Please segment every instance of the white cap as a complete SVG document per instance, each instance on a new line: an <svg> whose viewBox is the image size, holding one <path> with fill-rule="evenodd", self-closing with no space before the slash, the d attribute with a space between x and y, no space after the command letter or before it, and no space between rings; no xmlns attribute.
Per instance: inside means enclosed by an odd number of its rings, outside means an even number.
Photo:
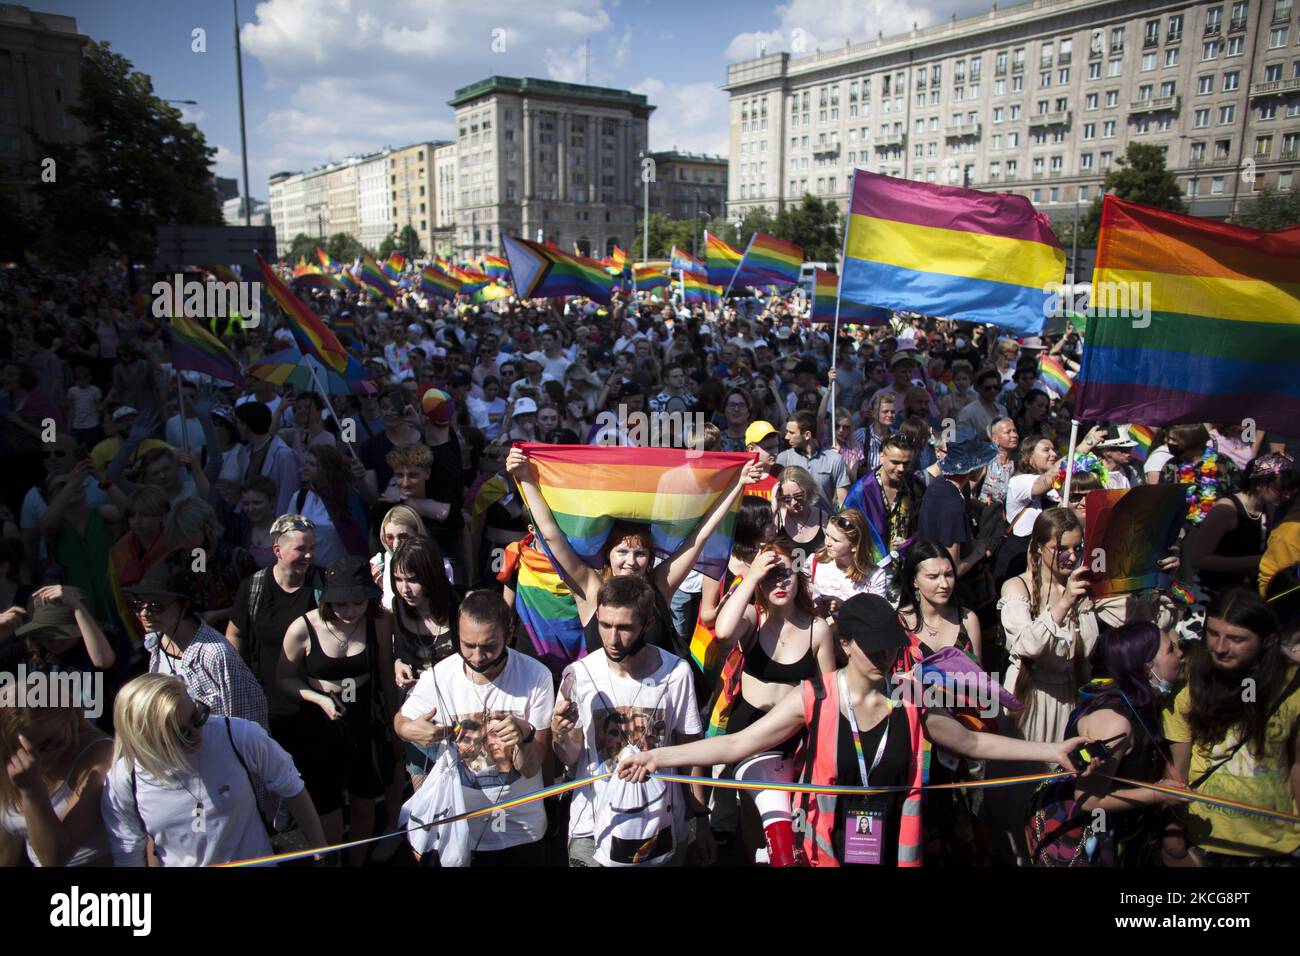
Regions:
<svg viewBox="0 0 1300 956"><path fill-rule="evenodd" d="M118 421L122 418L138 414L138 410L133 407L124 405L116 409L112 414L112 421Z"/></svg>
<svg viewBox="0 0 1300 956"><path fill-rule="evenodd" d="M513 410L513 415L518 416L526 414L535 413L539 410L535 401L529 397L522 397L516 400Z"/></svg>

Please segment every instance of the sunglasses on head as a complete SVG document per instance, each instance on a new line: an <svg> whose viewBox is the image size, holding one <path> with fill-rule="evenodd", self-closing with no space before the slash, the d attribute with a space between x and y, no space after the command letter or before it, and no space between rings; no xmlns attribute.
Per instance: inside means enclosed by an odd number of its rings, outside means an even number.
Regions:
<svg viewBox="0 0 1300 956"><path fill-rule="evenodd" d="M832 520L836 527L845 532L856 536L858 532L856 527L850 519L844 516L835 516Z"/></svg>

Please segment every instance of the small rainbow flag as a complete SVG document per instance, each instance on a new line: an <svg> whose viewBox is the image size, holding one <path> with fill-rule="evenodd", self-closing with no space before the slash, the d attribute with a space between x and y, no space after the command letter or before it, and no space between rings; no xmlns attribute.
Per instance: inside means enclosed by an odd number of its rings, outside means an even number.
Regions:
<svg viewBox="0 0 1300 956"><path fill-rule="evenodd" d="M375 293L385 299L391 304L395 305L398 293L389 282L388 277L368 251L363 250L361 270L358 279Z"/></svg>
<svg viewBox="0 0 1300 956"><path fill-rule="evenodd" d="M421 270L420 285L421 291L427 296L435 296L443 298L454 299L461 287L460 280L429 266Z"/></svg>
<svg viewBox="0 0 1300 956"><path fill-rule="evenodd" d="M452 265L449 269L449 274L460 282L460 292L470 294L483 288L492 281L490 277L473 269L466 267L459 267Z"/></svg>
<svg viewBox="0 0 1300 956"><path fill-rule="evenodd" d="M723 646L717 639L715 629L705 624L698 617L690 642L690 654L693 662L710 684L714 682L724 661L722 653ZM739 575L721 598L724 601L738 586L743 578Z"/></svg>
<svg viewBox="0 0 1300 956"><path fill-rule="evenodd" d="M472 304L480 304L495 301L509 297L513 294L509 288L496 282L492 282L474 292L470 300Z"/></svg>
<svg viewBox="0 0 1300 956"><path fill-rule="evenodd" d="M720 303L723 291L721 287L708 283L703 277L690 273L683 273L681 283L684 303L703 303L713 309Z"/></svg>
<svg viewBox="0 0 1300 956"><path fill-rule="evenodd" d="M1068 393L1073 382L1063 364L1052 356L1045 354L1040 358L1039 367L1039 376L1043 382L1058 398L1062 398Z"/></svg>
<svg viewBox="0 0 1300 956"><path fill-rule="evenodd" d="M752 454L687 451L682 449L525 443L519 446L528 456L530 473L576 554L593 567L599 566L606 537L618 519L649 524L656 553L662 559L676 553L717 500L730 490L744 467L755 458ZM695 568L702 573L719 580L725 571L732 544L732 530L740 498L705 545Z"/></svg>
<svg viewBox="0 0 1300 956"><path fill-rule="evenodd" d="M868 325L886 325L892 314L888 311L839 298L839 280L837 275L827 270L816 269L814 273L814 296L809 321L813 323L833 323L836 319L836 303L839 302L839 318L841 322Z"/></svg>
<svg viewBox="0 0 1300 956"><path fill-rule="evenodd" d="M357 360L348 353L328 326L302 301L289 290L259 253L255 255L262 272L264 285L285 314L296 341L304 353L311 355L323 365L349 379L366 379L365 370Z"/></svg>
<svg viewBox="0 0 1300 956"><path fill-rule="evenodd" d="M568 296L584 296L608 305L612 299L612 280L606 271L595 261L573 256L568 253L507 235L502 235L516 293L520 299L546 298Z"/></svg>
<svg viewBox="0 0 1300 956"><path fill-rule="evenodd" d="M361 290L361 285L355 277L348 270L343 270L338 273L336 277L343 289L349 292L359 293Z"/></svg>
<svg viewBox="0 0 1300 956"><path fill-rule="evenodd" d="M397 252L393 252L381 267L383 272L391 279L395 281L400 277L406 266L406 257Z"/></svg>
<svg viewBox="0 0 1300 956"><path fill-rule="evenodd" d="M172 362L174 369L195 371L237 386L243 386L243 377L239 363L233 353L209 331L192 318L182 314L173 315L170 320Z"/></svg>
<svg viewBox="0 0 1300 956"><path fill-rule="evenodd" d="M625 270L627 265L626 254L622 249L615 245L610 256L610 264L619 274Z"/></svg>
<svg viewBox="0 0 1300 956"><path fill-rule="evenodd" d="M1132 452L1134 460L1140 463L1144 463L1150 453L1154 441L1156 430L1150 426L1139 424L1131 424L1129 428L1129 436L1138 443Z"/></svg>
<svg viewBox="0 0 1300 956"><path fill-rule="evenodd" d="M671 251L670 266L672 270L695 275L702 277L707 277L707 267L698 259L674 246Z"/></svg>
<svg viewBox="0 0 1300 956"><path fill-rule="evenodd" d="M705 230L707 274L708 282L713 285L725 287L733 281L743 257L740 252Z"/></svg>
<svg viewBox="0 0 1300 956"><path fill-rule="evenodd" d="M645 291L657 288L667 287L671 284L671 280L663 265L648 264L634 266L632 270L634 283L639 291Z"/></svg>
<svg viewBox="0 0 1300 956"><path fill-rule="evenodd" d="M755 232L751 237L739 267L742 276L751 277L752 281L782 285L793 285L799 280L803 259L803 250L800 246L767 234Z"/></svg>
<svg viewBox="0 0 1300 956"><path fill-rule="evenodd" d="M534 546L534 536L530 533L523 540L507 545L505 564L497 579L509 584L510 569L515 568L515 608L537 658L548 668L557 680L567 665L587 654L585 636L574 597L546 554Z"/></svg>
<svg viewBox="0 0 1300 956"><path fill-rule="evenodd" d="M490 255L484 255L482 262L483 272L495 281L508 280L510 273L509 263L506 259Z"/></svg>
<svg viewBox="0 0 1300 956"><path fill-rule="evenodd" d="M339 272L343 271L343 266L334 260L323 250L318 246L316 250L318 260L323 268L332 272Z"/></svg>

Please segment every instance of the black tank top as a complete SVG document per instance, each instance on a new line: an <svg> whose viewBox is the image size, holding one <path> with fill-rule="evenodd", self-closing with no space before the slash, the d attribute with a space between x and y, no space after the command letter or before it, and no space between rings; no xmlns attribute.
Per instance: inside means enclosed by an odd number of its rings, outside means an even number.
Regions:
<svg viewBox="0 0 1300 956"><path fill-rule="evenodd" d="M1262 513L1258 518L1251 518L1235 494L1230 499L1236 511L1237 519L1236 527L1223 535L1214 553L1217 557L1246 557L1262 554L1264 547L1264 518ZM1253 582L1255 575L1239 572L1200 570L1199 575L1200 581L1205 587L1216 591Z"/></svg>
<svg viewBox="0 0 1300 956"><path fill-rule="evenodd" d="M743 672L748 675L764 682L791 685L796 685L803 681L816 679L820 674L812 645L812 622L809 624L809 646L806 654L793 664L775 662L763 649L760 637L756 635L753 644L745 654Z"/></svg>
<svg viewBox="0 0 1300 956"><path fill-rule="evenodd" d="M305 660L307 676L318 681L337 683L345 679L368 675L370 671L370 657L375 640L374 620L366 620L366 639L365 648L361 653L339 658L326 655L321 648L315 631L308 617L304 615L303 619L306 624L309 638L309 645Z"/></svg>
<svg viewBox="0 0 1300 956"><path fill-rule="evenodd" d="M393 612L393 624L396 652L399 660L418 671L426 670L458 650L458 602L453 593L448 616L448 630L434 637L412 630L407 626L399 609L400 596L394 595Z"/></svg>

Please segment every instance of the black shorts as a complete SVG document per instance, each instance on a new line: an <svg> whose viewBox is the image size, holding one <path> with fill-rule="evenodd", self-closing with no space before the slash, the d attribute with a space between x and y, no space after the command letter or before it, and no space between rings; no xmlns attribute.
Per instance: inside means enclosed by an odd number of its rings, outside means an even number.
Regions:
<svg viewBox="0 0 1300 956"><path fill-rule="evenodd" d="M305 702L297 717L291 740L285 744L292 754L318 814L327 814L342 808L344 792L356 798L375 799L382 796L393 776L394 760L385 725L376 725L371 716L370 682L357 688L356 701L347 703L344 718L332 722L317 705Z"/></svg>

